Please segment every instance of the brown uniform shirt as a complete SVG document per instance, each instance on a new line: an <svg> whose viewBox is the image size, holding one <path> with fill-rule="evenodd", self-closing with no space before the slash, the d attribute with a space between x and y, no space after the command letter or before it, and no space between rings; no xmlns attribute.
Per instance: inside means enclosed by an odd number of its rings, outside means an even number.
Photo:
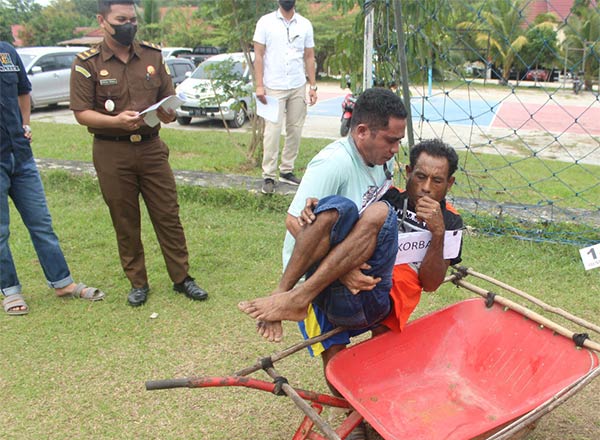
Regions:
<svg viewBox="0 0 600 440"><path fill-rule="evenodd" d="M93 110L103 114L114 116L126 110L141 111L164 98L175 93L171 79L163 60L160 47L151 43L134 41L133 46L133 54L126 64L117 58L104 40L100 45L77 55L73 63L70 80L70 109L74 111ZM129 135L134 133L125 130L117 129L102 129L88 127L88 132L112 136ZM142 126L136 133L149 134L158 132L160 124L155 127ZM109 111L112 106L114 102L114 109Z"/></svg>

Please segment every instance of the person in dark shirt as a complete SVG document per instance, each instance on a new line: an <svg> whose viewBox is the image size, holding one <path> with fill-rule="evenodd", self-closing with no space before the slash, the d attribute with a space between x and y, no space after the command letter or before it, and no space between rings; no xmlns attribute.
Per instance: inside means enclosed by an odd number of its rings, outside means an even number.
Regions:
<svg viewBox="0 0 600 440"><path fill-rule="evenodd" d="M3 305L5 312L11 315L23 315L28 313L29 309L22 294L22 287L19 280L9 245L10 223L8 198L11 198L30 234L31 239L49 286L55 289L56 295L61 297L70 296L94 301L103 299L105 294L98 289L74 282L57 237L53 230L52 222L39 173L34 160L30 144L32 137L32 132L29 125L31 105L30 97L31 87L23 64L15 49L9 43L2 41L0 45L0 235L0 290L4 296Z"/></svg>

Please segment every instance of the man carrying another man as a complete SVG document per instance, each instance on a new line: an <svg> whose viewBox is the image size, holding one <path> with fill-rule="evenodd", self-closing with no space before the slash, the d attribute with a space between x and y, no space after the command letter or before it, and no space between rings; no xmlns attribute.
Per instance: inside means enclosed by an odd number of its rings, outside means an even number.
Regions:
<svg viewBox="0 0 600 440"><path fill-rule="evenodd" d="M311 161L288 212L286 223L288 233L284 247L284 260L287 264L278 287L270 296L240 303L238 308L258 321L258 333L270 341L280 341L283 335L281 320L300 321L301 330L306 338L325 333L335 327L342 326L349 329L311 347L313 354L321 354L324 365L349 343L350 337L368 331L401 330L417 304L422 290L435 291L443 281L448 265L460 262L460 255L451 261L443 258L445 230L462 229L462 219L444 200L454 181L453 175L458 165L458 157L452 148L437 140L422 142L411 149L410 163L406 168L408 189L403 193L391 187L391 168L406 126L406 111L400 99L388 89L367 89L357 100L352 119L350 136L327 146ZM421 262L395 266L398 243L398 226L405 232L424 230L431 232L431 242ZM306 273L306 282L296 284Z"/></svg>

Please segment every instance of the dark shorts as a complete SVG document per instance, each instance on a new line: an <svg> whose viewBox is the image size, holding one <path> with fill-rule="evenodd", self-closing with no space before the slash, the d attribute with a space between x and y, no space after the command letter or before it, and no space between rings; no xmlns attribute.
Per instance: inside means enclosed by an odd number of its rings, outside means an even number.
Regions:
<svg viewBox="0 0 600 440"><path fill-rule="evenodd" d="M350 292L346 287L337 281L330 285L314 299L307 321L313 321L300 323L301 329L305 337L312 337L328 331L337 326L343 326L354 330L347 333L342 333L323 342L324 347L339 343L346 344L349 340L349 336L362 333L382 321L391 312L391 300L389 294L392 284L392 274L396 256L398 232L397 227L397 216L394 210L388 204L388 213L385 221L378 235L376 248L372 256L367 262L372 268L362 272L382 279L373 290L361 292L355 295ZM337 245L346 238L359 218L357 207L352 201L340 196L329 196L320 200L315 210L315 215L334 208L338 213L339 217L331 232L330 238L332 246ZM307 278L315 271L308 272Z"/></svg>

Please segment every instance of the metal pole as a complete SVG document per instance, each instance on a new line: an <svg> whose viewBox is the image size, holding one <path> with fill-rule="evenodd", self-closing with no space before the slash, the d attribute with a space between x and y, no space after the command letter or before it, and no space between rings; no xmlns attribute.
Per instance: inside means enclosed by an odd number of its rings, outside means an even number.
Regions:
<svg viewBox="0 0 600 440"><path fill-rule="evenodd" d="M374 22L374 5L365 5L365 8L370 10L365 10L364 31L364 40L363 63L363 91L373 86L373 44Z"/></svg>
<svg viewBox="0 0 600 440"><path fill-rule="evenodd" d="M412 122L408 71L407 67L406 58L405 42L401 9L401 0L394 0L394 9L396 33L398 42L398 57L400 64L401 75L403 95L403 99L407 112L407 128L409 149L414 146L414 134Z"/></svg>
<svg viewBox="0 0 600 440"><path fill-rule="evenodd" d="M563 80L563 88L566 88L566 83L568 64L568 53L569 47L568 45L566 46L565 55L564 69Z"/></svg>

